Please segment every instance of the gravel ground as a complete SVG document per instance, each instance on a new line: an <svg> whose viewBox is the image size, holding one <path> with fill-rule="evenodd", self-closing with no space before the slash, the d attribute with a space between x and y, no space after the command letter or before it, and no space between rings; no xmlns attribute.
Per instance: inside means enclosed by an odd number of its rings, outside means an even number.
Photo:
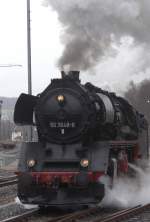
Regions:
<svg viewBox="0 0 150 222"><path fill-rule="evenodd" d="M42 215L38 214L40 215L33 216L27 219L26 221L31 222L35 222L33 221L38 222L48 222L51 218L52 220L52 216L47 216L49 215L45 216L47 215Z"/></svg>
<svg viewBox="0 0 150 222"><path fill-rule="evenodd" d="M28 208L28 210L22 205L21 205L17 203L13 202L6 205L0 206L0 220L4 220L4 219L18 215L31 210L31 209ZM22 220L20 220L20 222L22 221L31 222L35 222L33 221L40 222L46 222L50 220L51 218L62 215L62 212L58 210L57 211L52 209L50 209L43 212L44 211L39 211L39 213L33 216L31 216Z"/></svg>
<svg viewBox="0 0 150 222"><path fill-rule="evenodd" d="M17 195L17 186L15 185L11 185L9 186L1 187L0 190L0 205L6 204L10 202L14 201L14 200Z"/></svg>
<svg viewBox="0 0 150 222"><path fill-rule="evenodd" d="M16 202L13 202L6 205L0 206L0 220L5 220L3 219L8 218L22 213L27 211L24 207L20 205L15 203Z"/></svg>

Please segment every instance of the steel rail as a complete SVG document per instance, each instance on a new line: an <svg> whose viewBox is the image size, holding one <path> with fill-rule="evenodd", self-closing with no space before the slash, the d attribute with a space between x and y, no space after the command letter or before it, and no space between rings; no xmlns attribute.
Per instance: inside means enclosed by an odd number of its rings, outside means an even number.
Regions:
<svg viewBox="0 0 150 222"><path fill-rule="evenodd" d="M64 219L65 218L66 218L71 214L65 214L65 215L52 218L53 219L48 220L48 222L58 222Z"/></svg>
<svg viewBox="0 0 150 222"><path fill-rule="evenodd" d="M95 222L111 222L122 221L123 219L127 219L132 217L133 216L141 213L148 209L150 209L150 204L148 204L144 206L137 206L135 207L122 210L119 210L119 211L108 216L103 216L105 215L100 214L100 210L102 213L102 208L98 207L92 208L87 210L83 210L78 212L69 214L62 216L54 218L53 218L47 222L70 222L82 219L85 221L86 219L86 217L93 216L93 219L90 218L90 221ZM94 216L98 217L95 220ZM96 214L99 213L99 216Z"/></svg>
<svg viewBox="0 0 150 222"><path fill-rule="evenodd" d="M87 218L92 216L93 218L92 220L90 217L90 221L95 222L111 222L122 221L123 219L127 219L132 216L138 213L140 213L149 208L150 208L150 203L149 205L141 206L137 206L135 207L122 210L119 210L119 211L108 216L105 215L105 216L101 214L102 210L102 208L98 207L92 208L87 210L83 210L78 212L73 213L62 216L57 217L50 220L47 221L49 222L69 222L81 220L83 219L85 221ZM94 217L96 216L97 218L95 219ZM96 214L98 213L99 215Z"/></svg>
<svg viewBox="0 0 150 222"><path fill-rule="evenodd" d="M3 187L16 184L18 183L18 179L16 179L8 181L0 182L0 187Z"/></svg>
<svg viewBox="0 0 150 222"><path fill-rule="evenodd" d="M57 222L55 221L62 222L66 222L75 220L83 218L88 216L92 214L95 214L101 210L103 208L98 207L94 207L86 210L82 210L74 213L70 213L65 215L53 218L47 221L50 222Z"/></svg>
<svg viewBox="0 0 150 222"><path fill-rule="evenodd" d="M93 222L110 222L123 221L121 220L132 218L132 216L139 214L144 212L145 210L150 209L150 204L146 204L148 205L140 206L139 206L131 208L121 211L120 211L109 216L103 219L99 218L98 218L94 220L91 221Z"/></svg>
<svg viewBox="0 0 150 222"><path fill-rule="evenodd" d="M47 220L47 222L69 222L79 220L86 220L90 215L91 217L92 215L93 219L89 219L93 222L111 222L122 221L123 219L127 219L132 217L133 216L141 213L150 208L150 204L143 206L138 206L131 208L123 210L121 210L108 216L103 218L103 215L98 216L95 220L94 217L95 216L97 217L97 213L101 214L100 213L100 210L102 213L102 208L98 207L91 208L86 210L82 210L74 213L71 213L56 217L51 218L53 219ZM39 209L35 209L24 213L7 219L0 221L1 222L16 222L26 218L32 216L36 215L39 211Z"/></svg>
<svg viewBox="0 0 150 222"><path fill-rule="evenodd" d="M144 212L145 210L150 209L150 204L149 204L142 206L138 206L131 208L126 209L124 210L120 210L120 211L104 217L105 216L101 215L102 209L101 207L96 207L85 210L83 210L73 213L66 214L61 216L50 218L52 219L47 220L47 222L70 222L78 220L87 220L85 219L92 216L93 218L94 219L90 218L90 221L95 222L111 222L122 221L123 219L127 219L132 218L132 216L139 214ZM1 222L16 222L26 218L27 217L33 216L37 214L39 211L39 209L35 209L24 213L7 219L0 221ZM97 217L95 220L95 216ZM96 214L98 213L99 215Z"/></svg>
<svg viewBox="0 0 150 222"><path fill-rule="evenodd" d="M18 176L12 175L14 176L3 177L5 176L0 176L0 182L12 180L14 180L18 178Z"/></svg>

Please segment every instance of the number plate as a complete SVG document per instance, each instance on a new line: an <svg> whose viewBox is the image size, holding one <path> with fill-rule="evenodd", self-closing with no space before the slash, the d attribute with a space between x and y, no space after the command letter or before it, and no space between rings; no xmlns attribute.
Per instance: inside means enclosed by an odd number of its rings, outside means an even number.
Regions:
<svg viewBox="0 0 150 222"><path fill-rule="evenodd" d="M75 128L76 127L76 123L74 122L49 122L49 126L52 128Z"/></svg>

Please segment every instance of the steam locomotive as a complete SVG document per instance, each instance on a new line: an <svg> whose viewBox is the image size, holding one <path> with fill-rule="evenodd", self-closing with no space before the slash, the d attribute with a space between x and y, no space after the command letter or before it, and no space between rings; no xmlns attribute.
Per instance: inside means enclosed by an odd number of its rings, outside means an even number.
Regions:
<svg viewBox="0 0 150 222"><path fill-rule="evenodd" d="M136 163L140 159L144 159L148 157L148 124L144 116L135 110L124 98L116 96L114 93L103 90L89 83L81 84L78 71L71 71L67 74L62 70L62 78L58 79L53 79L48 87L40 94L36 96L24 94L20 95L15 106L14 117L15 124L26 125L31 125L36 127L38 135L38 142L23 142L21 146L21 151L18 169L18 196L23 203L54 206L67 205L86 205L92 203L98 203L103 199L105 192L105 188L101 178L108 176L113 180L116 176L129 174L129 163Z"/></svg>

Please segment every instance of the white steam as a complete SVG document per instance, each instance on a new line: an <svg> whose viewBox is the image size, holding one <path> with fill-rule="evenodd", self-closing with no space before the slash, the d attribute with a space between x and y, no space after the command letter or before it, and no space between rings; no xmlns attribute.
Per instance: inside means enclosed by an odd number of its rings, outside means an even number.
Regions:
<svg viewBox="0 0 150 222"><path fill-rule="evenodd" d="M150 167L146 167L148 168L144 170L136 166L132 165L129 166L136 172L136 178L130 177L131 178L128 177L118 178L115 183L114 187L111 190L108 186L106 190L106 195L102 203L102 205L107 206L112 206L122 208L132 207L134 206L148 204L150 201Z"/></svg>
<svg viewBox="0 0 150 222"><path fill-rule="evenodd" d="M16 203L22 207L23 208L27 210L31 209L35 209L38 208L38 205L33 204L35 205L29 204L23 204L17 196L15 199L15 203Z"/></svg>

